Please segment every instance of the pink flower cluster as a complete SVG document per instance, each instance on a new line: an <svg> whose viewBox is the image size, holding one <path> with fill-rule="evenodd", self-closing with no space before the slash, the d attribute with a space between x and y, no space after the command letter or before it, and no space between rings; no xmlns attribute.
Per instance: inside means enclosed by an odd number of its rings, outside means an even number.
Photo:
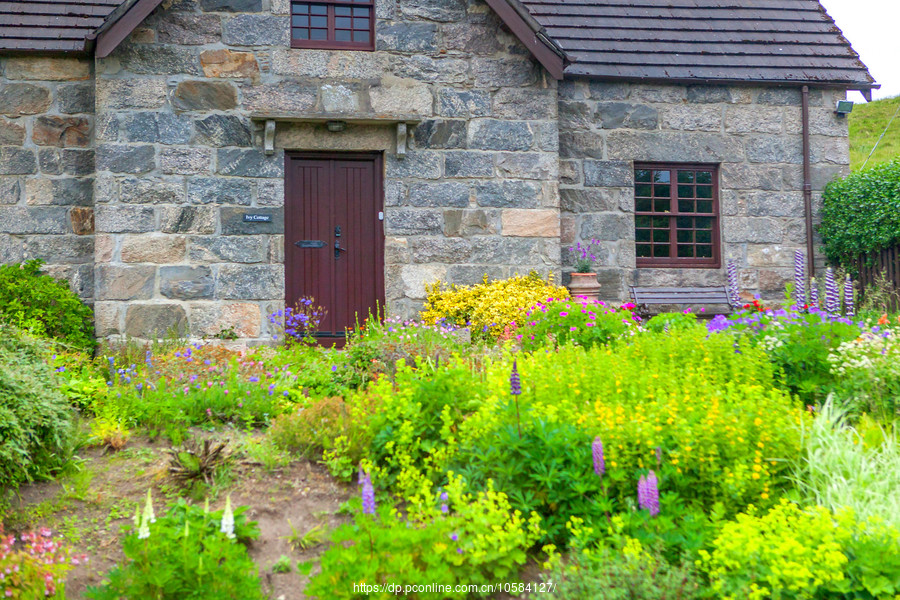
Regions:
<svg viewBox="0 0 900 600"><path fill-rule="evenodd" d="M56 594L59 581L70 568L87 562L88 558L86 554L74 555L60 544L52 539L52 532L46 528L41 528L38 532L24 533L19 538L23 545L22 549L16 549L16 537L12 535L3 537L0 527L0 586L6 598L26 598L42 591L45 597L51 597Z"/></svg>

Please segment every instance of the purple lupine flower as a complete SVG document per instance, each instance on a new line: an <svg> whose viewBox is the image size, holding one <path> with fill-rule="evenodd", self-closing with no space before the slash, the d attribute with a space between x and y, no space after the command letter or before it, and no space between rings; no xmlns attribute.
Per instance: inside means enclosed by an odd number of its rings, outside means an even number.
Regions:
<svg viewBox="0 0 900 600"><path fill-rule="evenodd" d="M597 475L602 477L605 472L605 461L602 440L598 435L593 441L592 446L592 451L594 470Z"/></svg>
<svg viewBox="0 0 900 600"><path fill-rule="evenodd" d="M819 295L817 282L815 278L811 278L809 288L809 303L810 307L818 308L819 304Z"/></svg>
<svg viewBox="0 0 900 600"><path fill-rule="evenodd" d="M521 382L519 374L517 370L517 362L515 359L510 377L510 394L516 396L521 394Z"/></svg>
<svg viewBox="0 0 900 600"><path fill-rule="evenodd" d="M737 266L736 262L732 261L728 261L727 266L727 279L729 299L732 307L739 307L741 304L738 285Z"/></svg>
<svg viewBox="0 0 900 600"><path fill-rule="evenodd" d="M805 254L800 250L796 250L794 260L794 296L795 302L798 307L802 307L806 302L806 288L805 265Z"/></svg>
<svg viewBox="0 0 900 600"><path fill-rule="evenodd" d="M844 287L844 305L845 313L849 318L855 315L853 282L851 277L848 273Z"/></svg>
<svg viewBox="0 0 900 600"><path fill-rule="evenodd" d="M838 314L840 311L840 299L838 286L835 280L833 270L829 267L826 271L825 282L825 290L826 294L825 305L826 312L832 315Z"/></svg>
<svg viewBox="0 0 900 600"><path fill-rule="evenodd" d="M151 350L147 350L145 356L145 362L148 367L152 367L152 355Z"/></svg>
<svg viewBox="0 0 900 600"><path fill-rule="evenodd" d="M363 514L370 514L374 515L376 507L374 489L371 479L370 474L366 472L363 479L362 486L362 493Z"/></svg>
<svg viewBox="0 0 900 600"><path fill-rule="evenodd" d="M649 511L651 516L656 516L659 512L659 503L658 482L655 473L651 470L646 477L641 476L638 483L638 501L640 509Z"/></svg>

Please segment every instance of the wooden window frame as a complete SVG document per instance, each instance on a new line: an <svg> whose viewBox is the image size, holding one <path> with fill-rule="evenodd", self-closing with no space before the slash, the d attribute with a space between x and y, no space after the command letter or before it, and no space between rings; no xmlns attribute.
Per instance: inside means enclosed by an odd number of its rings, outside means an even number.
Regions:
<svg viewBox="0 0 900 600"><path fill-rule="evenodd" d="M291 10L290 19L291 47L302 49L350 50L365 51L375 51L375 24L376 20L375 9L376 0L369 0L365 2L354 2L346 0L318 0L300 1L292 0L290 4ZM340 41L333 39L335 35L335 15L334 10L336 6L356 8L368 8L370 12L369 40L367 43ZM319 5L327 6L328 19L327 30L328 40L311 40L295 39L293 20L295 15L293 9L296 4Z"/></svg>
<svg viewBox="0 0 900 600"><path fill-rule="evenodd" d="M633 190L635 201L635 216L666 217L670 219L670 234L669 245L671 250L669 257L636 257L637 268L701 268L716 269L721 268L722 245L721 240L721 217L719 193L719 165L702 163L644 163L634 162L635 181ZM712 172L712 213L681 213L678 209L678 171L697 171L706 170ZM677 223L678 217L707 217L713 220L711 236L712 258L677 258L678 243L677 238L678 230ZM637 211L637 193L636 186L641 184L636 179L637 170L670 170L670 212ZM638 243L635 238L635 250Z"/></svg>

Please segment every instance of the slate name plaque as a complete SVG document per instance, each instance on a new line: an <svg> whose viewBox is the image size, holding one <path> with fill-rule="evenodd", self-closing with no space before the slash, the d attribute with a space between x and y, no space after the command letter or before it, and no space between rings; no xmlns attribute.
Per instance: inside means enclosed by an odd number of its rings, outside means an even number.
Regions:
<svg viewBox="0 0 900 600"><path fill-rule="evenodd" d="M243 222L256 223L269 223L273 220L271 215L257 214L243 214Z"/></svg>

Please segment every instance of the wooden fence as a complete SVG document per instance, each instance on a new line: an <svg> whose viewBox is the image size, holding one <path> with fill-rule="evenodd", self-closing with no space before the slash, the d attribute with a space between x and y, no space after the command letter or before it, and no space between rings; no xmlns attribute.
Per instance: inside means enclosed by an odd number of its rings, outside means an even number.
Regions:
<svg viewBox="0 0 900 600"><path fill-rule="evenodd" d="M895 246L883 250L877 254L859 257L857 261L858 275L862 299L868 291L873 289L878 279L883 276L893 285L893 292L890 297L885 299L889 304L888 309L894 311L900 311L900 246Z"/></svg>

